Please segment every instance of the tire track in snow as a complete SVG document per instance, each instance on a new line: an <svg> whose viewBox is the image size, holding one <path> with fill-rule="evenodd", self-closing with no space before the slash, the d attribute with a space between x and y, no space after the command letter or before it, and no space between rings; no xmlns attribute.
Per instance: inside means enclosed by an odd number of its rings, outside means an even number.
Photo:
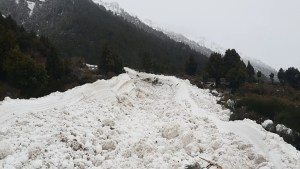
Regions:
<svg viewBox="0 0 300 169"><path fill-rule="evenodd" d="M177 90L175 96L176 100L181 103L188 102L190 110L197 116L206 117L213 121L221 132L229 133L233 133L237 135L243 139L244 141L249 142L253 145L257 152L263 153L267 158L268 156L268 160L271 161L276 169L280 169L285 168L280 164L281 159L281 155L279 151L271 148L266 144L265 143L265 139L266 135L267 134L260 131L247 123L249 123L249 121L222 121L218 118L213 115L208 114L200 107L199 107L195 101L191 96L192 92L191 91L191 87L187 86L185 82L182 82L182 80L177 80L178 85ZM187 105L181 104L185 107Z"/></svg>

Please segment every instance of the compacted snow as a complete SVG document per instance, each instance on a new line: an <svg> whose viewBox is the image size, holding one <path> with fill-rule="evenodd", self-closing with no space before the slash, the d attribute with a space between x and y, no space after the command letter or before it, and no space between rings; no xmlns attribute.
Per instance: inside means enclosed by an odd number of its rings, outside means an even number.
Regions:
<svg viewBox="0 0 300 169"><path fill-rule="evenodd" d="M6 98L0 105L0 168L125 168L184 168L188 165L197 163L204 168L210 164L206 160L218 164L224 169L270 169L274 168L281 169L295 169L300 168L300 154L295 148L285 142L278 136L266 131L259 125L249 120L228 122L230 111L225 109L216 103L218 98L210 94L208 90L203 90L191 85L188 81L170 77L136 72L130 69L126 69L127 73L122 74L107 81L101 80L94 83L81 86L63 93L55 93L42 98L26 100L13 100Z"/></svg>

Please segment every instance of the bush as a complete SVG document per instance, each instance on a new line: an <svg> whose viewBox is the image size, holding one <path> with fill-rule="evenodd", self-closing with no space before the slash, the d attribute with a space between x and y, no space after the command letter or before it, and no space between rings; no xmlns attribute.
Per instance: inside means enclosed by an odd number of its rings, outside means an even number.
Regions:
<svg viewBox="0 0 300 169"><path fill-rule="evenodd" d="M237 103L236 108L240 114L246 115L248 119L249 118L257 121L260 123L262 122L263 118L259 118L262 117L267 118L272 120L276 123L279 124L283 124L292 129L298 131L296 132L300 132L300 125L299 121L300 117L300 109L299 105L298 105L293 102L286 99L282 99L277 97L271 96L248 95L239 100ZM231 118L238 118L239 116L237 115L233 115L236 116ZM244 109L247 109L243 111L240 111L244 108Z"/></svg>

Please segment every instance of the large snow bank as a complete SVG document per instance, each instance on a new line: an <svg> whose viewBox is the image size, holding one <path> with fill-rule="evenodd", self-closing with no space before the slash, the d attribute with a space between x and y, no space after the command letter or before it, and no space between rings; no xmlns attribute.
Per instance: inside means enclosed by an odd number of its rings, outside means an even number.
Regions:
<svg viewBox="0 0 300 169"><path fill-rule="evenodd" d="M229 122L230 110L223 110L221 106L216 103L218 98L214 97L208 90L203 90L191 85L188 81L171 77L140 73L126 68L127 73L106 81L102 80L75 88L64 93L55 93L39 99L21 100L15 100L7 99L0 104L0 140L10 144L10 155L5 156L0 162L0 167L6 168L104 168L183 168L187 165L197 163L202 167L209 165L204 159L217 163L225 169L252 168L263 169L280 168L300 168L300 156L297 150L283 141L279 136L266 131L259 125L249 120ZM153 82L158 78L158 83Z"/></svg>

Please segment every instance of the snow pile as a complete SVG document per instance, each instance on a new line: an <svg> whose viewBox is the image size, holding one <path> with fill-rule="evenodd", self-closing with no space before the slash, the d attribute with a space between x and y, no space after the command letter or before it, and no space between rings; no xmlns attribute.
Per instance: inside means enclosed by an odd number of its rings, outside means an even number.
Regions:
<svg viewBox="0 0 300 169"><path fill-rule="evenodd" d="M187 165L198 163L202 167L209 165L204 159L214 162L226 169L251 168L264 169L279 168L300 168L300 154L296 149L286 143L277 135L267 132L259 125L249 120L228 122L230 111L224 110L216 103L218 98L212 95L209 90L203 90L191 85L188 81L171 77L141 73L126 68L126 73L107 81L102 80L94 83L75 88L64 93L54 93L43 98L26 100L15 100L7 99L0 104L0 140L8 144L9 150L0 162L0 168L105 168L183 168Z"/></svg>

